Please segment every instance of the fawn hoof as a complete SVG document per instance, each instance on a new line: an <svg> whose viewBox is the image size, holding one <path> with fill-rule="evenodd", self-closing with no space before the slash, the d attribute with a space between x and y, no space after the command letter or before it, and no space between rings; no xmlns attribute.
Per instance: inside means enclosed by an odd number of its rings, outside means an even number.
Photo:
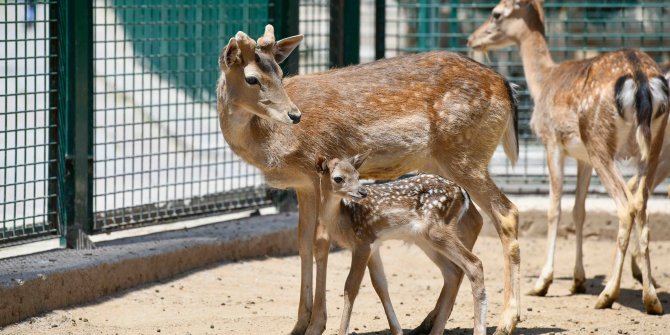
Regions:
<svg viewBox="0 0 670 335"><path fill-rule="evenodd" d="M643 301L645 308L647 314L654 315L662 315L664 312L663 307L659 300L656 296L651 296L649 297L644 297Z"/></svg>
<svg viewBox="0 0 670 335"><path fill-rule="evenodd" d="M613 304L617 298L613 297L608 294L603 292L599 296L595 306L596 309L606 309L611 308Z"/></svg>
<svg viewBox="0 0 670 335"><path fill-rule="evenodd" d="M586 289L584 283L584 281L576 281L572 283L574 284L573 285L570 290L572 295L578 294L582 294L586 293Z"/></svg>
<svg viewBox="0 0 670 335"><path fill-rule="evenodd" d="M320 325L316 325L310 324L310 325L304 334L307 335L321 335L325 330L325 324Z"/></svg>
<svg viewBox="0 0 670 335"><path fill-rule="evenodd" d="M309 325L308 323L300 320L298 320L296 324L290 334L291 335L305 335L305 331L306 332Z"/></svg>
<svg viewBox="0 0 670 335"><path fill-rule="evenodd" d="M431 331L433 326L434 317L432 311L422 322L419 326L414 329L410 331L409 335L421 335L430 334Z"/></svg>

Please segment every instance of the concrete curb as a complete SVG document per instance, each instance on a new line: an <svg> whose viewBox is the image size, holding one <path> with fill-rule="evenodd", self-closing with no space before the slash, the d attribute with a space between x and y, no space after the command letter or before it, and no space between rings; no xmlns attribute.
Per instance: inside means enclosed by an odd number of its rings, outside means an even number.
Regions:
<svg viewBox="0 0 670 335"><path fill-rule="evenodd" d="M297 253L296 228L298 214L280 214L264 217L253 217L183 231L169 232L105 243L95 250L59 250L33 255L14 258L0 261L0 326L8 325L38 314L76 304L86 303L101 297L142 284L170 278L187 271L207 266L218 262L268 256L282 256Z"/></svg>

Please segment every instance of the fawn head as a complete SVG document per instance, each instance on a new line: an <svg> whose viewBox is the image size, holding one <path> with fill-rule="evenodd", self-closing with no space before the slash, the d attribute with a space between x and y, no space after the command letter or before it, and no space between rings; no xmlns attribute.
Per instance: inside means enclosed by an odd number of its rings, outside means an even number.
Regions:
<svg viewBox="0 0 670 335"><path fill-rule="evenodd" d="M494 8L491 15L486 22L485 22L470 35L467 43L470 48L477 50L496 49L519 43L524 38L526 34L532 30L539 30L544 36L544 14L542 6L543 0L502 0Z"/></svg>
<svg viewBox="0 0 670 335"><path fill-rule="evenodd" d="M301 113L288 96L282 82L283 73L278 64L282 63L295 49L303 39L302 35L293 36L275 42L274 30L272 25L267 25L263 36L255 41L243 32L238 32L223 49L219 58L219 66L225 76L226 85L228 92L229 103L240 109L266 119L288 124L295 124L300 121Z"/></svg>
<svg viewBox="0 0 670 335"><path fill-rule="evenodd" d="M322 187L326 187L330 184L330 188L334 194L344 198L360 199L367 196L367 191L361 186L358 169L360 168L369 155L369 153L365 153L346 159L334 159L328 160L322 156L318 156L315 164L317 171L321 177Z"/></svg>

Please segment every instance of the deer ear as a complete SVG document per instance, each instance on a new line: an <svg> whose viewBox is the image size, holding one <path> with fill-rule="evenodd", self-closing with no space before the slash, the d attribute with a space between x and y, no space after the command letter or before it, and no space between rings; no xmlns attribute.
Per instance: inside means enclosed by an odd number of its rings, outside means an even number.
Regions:
<svg viewBox="0 0 670 335"><path fill-rule="evenodd" d="M357 170L361 167L370 154L369 150L368 152L362 153L350 158L350 162L354 167Z"/></svg>
<svg viewBox="0 0 670 335"><path fill-rule="evenodd" d="M321 156L317 156L315 163L315 165L316 169L319 174L323 174L327 172L328 170L327 161L325 157Z"/></svg>
<svg viewBox="0 0 670 335"><path fill-rule="evenodd" d="M280 40L276 42L275 51L275 61L279 64L283 62L298 46L300 44L304 37L303 35L297 35L289 37Z"/></svg>
<svg viewBox="0 0 670 335"><path fill-rule="evenodd" d="M223 48L223 49L219 58L219 66L221 70L226 68L230 68L236 64L242 64L242 56L241 51L239 47L235 38L231 38L227 46Z"/></svg>

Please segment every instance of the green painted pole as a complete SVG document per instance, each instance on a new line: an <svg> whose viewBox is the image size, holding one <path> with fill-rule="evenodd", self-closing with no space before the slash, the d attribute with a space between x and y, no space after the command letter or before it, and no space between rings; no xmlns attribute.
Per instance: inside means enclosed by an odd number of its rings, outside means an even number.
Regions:
<svg viewBox="0 0 670 335"><path fill-rule="evenodd" d="M297 35L299 34L299 0L275 0L270 7L270 17L274 25L275 31L276 40L287 37ZM295 50L281 65L283 71L285 76L292 75L297 75L299 70L299 51Z"/></svg>
<svg viewBox="0 0 670 335"><path fill-rule="evenodd" d="M64 222L67 247L79 249L91 248L91 244L87 237L92 231L92 217L93 131L93 47L92 2L88 0L63 0L59 2L61 20L59 25L60 49L60 94L59 115L60 161L64 163L61 168L60 183L60 216Z"/></svg>
<svg viewBox="0 0 670 335"><path fill-rule="evenodd" d="M360 63L360 0L332 0L330 7L331 18L330 25L330 60L331 66L339 67Z"/></svg>
<svg viewBox="0 0 670 335"><path fill-rule="evenodd" d="M386 0L375 0L375 59L380 59L385 57L385 44L386 32L385 28L386 24Z"/></svg>

